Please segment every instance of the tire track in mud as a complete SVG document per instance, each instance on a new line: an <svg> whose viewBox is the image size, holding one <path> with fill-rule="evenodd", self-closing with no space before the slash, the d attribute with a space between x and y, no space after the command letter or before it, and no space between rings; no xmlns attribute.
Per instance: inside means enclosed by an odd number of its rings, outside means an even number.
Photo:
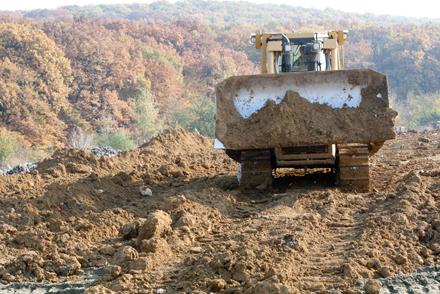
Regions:
<svg viewBox="0 0 440 294"><path fill-rule="evenodd" d="M281 239L281 248L274 245L272 258L279 261L274 267L274 273L287 285L292 289L296 289L303 293L314 293L321 292L326 293L330 290L344 289L353 285L348 283L358 276L355 270L350 266L350 262L355 258L356 240L363 230L367 217L366 210L375 200L363 194L358 195L340 193L337 189L330 192L322 191L302 196L300 192L284 195L282 199L272 199L271 203L266 203L257 209L257 223L262 227L266 233L276 239ZM249 212L249 208L245 207L244 211ZM274 211L271 207L278 207ZM292 237L287 241L285 237ZM322 210L315 205L321 206Z"/></svg>
<svg viewBox="0 0 440 294"><path fill-rule="evenodd" d="M353 256L355 246L354 242L362 230L362 216L360 212L361 207L356 207L356 209L338 209L341 210L346 210L348 214L343 211L337 211L328 218L324 227L317 237L310 246L308 253L304 258L304 263L302 266L302 277L299 284L302 289L312 292L335 289L347 286L347 280L355 275L355 273L350 265L350 261Z"/></svg>

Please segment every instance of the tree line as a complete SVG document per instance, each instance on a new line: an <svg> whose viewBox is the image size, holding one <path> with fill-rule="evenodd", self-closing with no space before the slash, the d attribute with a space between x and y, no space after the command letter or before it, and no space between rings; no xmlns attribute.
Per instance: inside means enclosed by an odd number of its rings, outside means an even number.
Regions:
<svg viewBox="0 0 440 294"><path fill-rule="evenodd" d="M259 30L300 31L342 29L350 30L349 40L346 44L346 59L348 68L370 68L387 73L395 107L400 111L399 123L413 126L430 124L440 119L440 45L440 23L432 20L383 16L350 14L330 9L320 10L277 5L192 0L172 3L159 1L149 4L83 6L69 6L54 10L0 13L0 145L15 144L29 148L49 149L80 142L84 145L97 144L111 145L119 149L127 149L147 141L163 128L182 127L212 136L214 131L214 85L230 75L258 73L259 54L248 42L249 34ZM0 154L0 161L7 157Z"/></svg>

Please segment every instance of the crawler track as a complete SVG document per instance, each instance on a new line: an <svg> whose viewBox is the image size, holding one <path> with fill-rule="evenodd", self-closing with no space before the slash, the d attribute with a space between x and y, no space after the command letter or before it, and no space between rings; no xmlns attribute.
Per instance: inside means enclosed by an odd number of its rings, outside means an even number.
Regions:
<svg viewBox="0 0 440 294"><path fill-rule="evenodd" d="M369 154L368 145L364 144L346 144L342 145L338 145L338 177L339 185L345 190L363 192L368 192L370 183L369 176Z"/></svg>
<svg viewBox="0 0 440 294"><path fill-rule="evenodd" d="M268 150L254 150L250 151L241 151L241 163L240 188L243 192L252 191L250 190L270 191L272 187L272 173L271 152Z"/></svg>

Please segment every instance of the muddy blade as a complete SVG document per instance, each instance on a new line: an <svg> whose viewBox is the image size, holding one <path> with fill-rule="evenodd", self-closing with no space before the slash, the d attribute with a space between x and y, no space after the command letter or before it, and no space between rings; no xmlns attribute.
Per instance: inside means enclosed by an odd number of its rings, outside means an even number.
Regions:
<svg viewBox="0 0 440 294"><path fill-rule="evenodd" d="M217 106L217 115L216 136L229 149L261 149L290 146L356 142L360 143L381 142L395 137L393 126L396 113L389 108L387 81L385 75L369 70L346 70L342 71L316 72L305 72L231 77L216 86Z"/></svg>

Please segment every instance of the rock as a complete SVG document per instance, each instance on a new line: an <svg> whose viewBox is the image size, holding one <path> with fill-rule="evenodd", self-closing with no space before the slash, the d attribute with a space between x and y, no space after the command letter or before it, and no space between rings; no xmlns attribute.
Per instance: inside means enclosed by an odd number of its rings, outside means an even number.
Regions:
<svg viewBox="0 0 440 294"><path fill-rule="evenodd" d="M120 248L119 248L116 252L112 259L112 260L111 264L124 266L127 262L137 259L139 255L136 249L130 246L124 246Z"/></svg>
<svg viewBox="0 0 440 294"><path fill-rule="evenodd" d="M373 279L369 279L365 284L364 289L365 293L368 294L379 294L380 290L382 286L382 283L378 280Z"/></svg>
<svg viewBox="0 0 440 294"><path fill-rule="evenodd" d="M166 290L162 288L157 288L159 289L156 289L155 293L158 294L165 294L166 292Z"/></svg>
<svg viewBox="0 0 440 294"><path fill-rule="evenodd" d="M161 210L157 210L149 214L146 220L139 228L139 232L137 240L139 244L143 240L152 238L153 237L162 237L172 232L171 226L172 220L168 213Z"/></svg>
<svg viewBox="0 0 440 294"><path fill-rule="evenodd" d="M118 293L124 292L125 293L129 293L133 292L128 290L132 290L133 286L133 280L134 278L132 274L127 273L125 274L124 274L119 277L112 282L112 289L116 291Z"/></svg>
<svg viewBox="0 0 440 294"><path fill-rule="evenodd" d="M151 197L153 194L152 190L148 187L144 186L140 186L142 187L139 187L139 192L142 196Z"/></svg>
<svg viewBox="0 0 440 294"><path fill-rule="evenodd" d="M91 167L81 164L72 163L68 163L66 166L66 170L70 173L78 173L83 174L92 172Z"/></svg>
<svg viewBox="0 0 440 294"><path fill-rule="evenodd" d="M163 239L158 237L154 237L147 240L142 240L139 244L139 250L143 252L150 253L156 253L167 254L171 251L169 245L166 240Z"/></svg>
<svg viewBox="0 0 440 294"><path fill-rule="evenodd" d="M112 246L107 246L99 248L99 253L106 255L114 255L116 251L116 249Z"/></svg>
<svg viewBox="0 0 440 294"><path fill-rule="evenodd" d="M403 213L397 212L392 215L392 221L399 225L408 226L409 222L407 216Z"/></svg>
<svg viewBox="0 0 440 294"><path fill-rule="evenodd" d="M44 260L37 252L33 251L29 251L19 256L16 261L18 263L22 262L23 264L24 262L25 267L29 267L35 265L39 267L43 266L44 262Z"/></svg>
<svg viewBox="0 0 440 294"><path fill-rule="evenodd" d="M389 268L384 266L378 269L378 273L381 277L386 278L390 276L391 276L391 272Z"/></svg>
<svg viewBox="0 0 440 294"><path fill-rule="evenodd" d="M355 269L348 263L347 263L343 265L341 269L345 277L353 278L357 278L359 276Z"/></svg>
<svg viewBox="0 0 440 294"><path fill-rule="evenodd" d="M15 277L15 276L11 274L6 272L7 273L2 274L1 278L6 281L9 282L14 282L16 278Z"/></svg>
<svg viewBox="0 0 440 294"><path fill-rule="evenodd" d="M68 255L63 253L59 253L55 250L49 254L50 258L50 261L45 263L44 267L46 271L51 272L55 272L59 276L68 276L76 274L82 272L81 268L81 264L77 257Z"/></svg>
<svg viewBox="0 0 440 294"><path fill-rule="evenodd" d="M431 141L429 138L425 137L419 137L418 140L419 142L428 143Z"/></svg>
<svg viewBox="0 0 440 294"><path fill-rule="evenodd" d="M214 279L209 282L209 287L211 290L212 291L217 292L221 291L225 288L227 284L225 280L220 278L216 279Z"/></svg>
<svg viewBox="0 0 440 294"><path fill-rule="evenodd" d="M112 180L114 183L123 187L128 187L134 180L134 178L129 174L125 172L121 171L114 176Z"/></svg>
<svg viewBox="0 0 440 294"><path fill-rule="evenodd" d="M163 176L168 177L170 176L170 167L169 167L165 165L161 165L158 170L158 172L162 174Z"/></svg>
<svg viewBox="0 0 440 294"><path fill-rule="evenodd" d="M120 266L116 265L109 265L104 268L105 278L105 280L111 280L116 278L122 274L122 269Z"/></svg>
<svg viewBox="0 0 440 294"><path fill-rule="evenodd" d="M56 273L54 272L46 272L46 280L53 282L57 281L58 277Z"/></svg>
<svg viewBox="0 0 440 294"><path fill-rule="evenodd" d="M197 223L197 218L193 215L187 212L183 212L183 213L179 219L177 221L175 225L177 227L181 227L185 226L190 227L194 227Z"/></svg>
<svg viewBox="0 0 440 294"><path fill-rule="evenodd" d="M381 267L380 261L376 258L371 258L373 259L368 260L366 266L369 269L377 269Z"/></svg>
<svg viewBox="0 0 440 294"><path fill-rule="evenodd" d="M8 277L4 275L8 273L15 274L19 277L21 273L26 273L30 274L38 281L42 281L45 277L45 272L42 268L45 262L43 258L35 251L29 251L17 257L8 267L8 271L3 271L2 276L3 279L7 280Z"/></svg>
<svg viewBox="0 0 440 294"><path fill-rule="evenodd" d="M422 183L422 179L419 173L420 172L416 170L412 170L406 175L405 175L403 179L406 184L408 185L412 185L417 186L421 184Z"/></svg>
<svg viewBox="0 0 440 294"><path fill-rule="evenodd" d="M243 293L247 294L289 294L290 292L288 288L282 284L277 282L269 281L263 281L259 282L254 286L250 288Z"/></svg>
<svg viewBox="0 0 440 294"><path fill-rule="evenodd" d="M61 267L59 271L61 275L66 276L72 275L77 273L81 268L81 265L77 258L73 256L64 256L64 266Z"/></svg>
<svg viewBox="0 0 440 294"><path fill-rule="evenodd" d="M201 248L203 247L193 247L188 250L192 253L201 253L203 249Z"/></svg>
<svg viewBox="0 0 440 294"><path fill-rule="evenodd" d="M50 219L48 223L48 228L53 232L59 232L66 231L68 230L68 226L66 222L62 220L58 219Z"/></svg>
<svg viewBox="0 0 440 294"><path fill-rule="evenodd" d="M425 264L424 263L424 260L423 259L419 254L415 253L411 256L411 260L415 263L421 265Z"/></svg>
<svg viewBox="0 0 440 294"><path fill-rule="evenodd" d="M232 278L237 281L242 282L246 282L249 278L250 277L246 269L247 269L246 264L243 262L237 262L234 267L233 275Z"/></svg>
<svg viewBox="0 0 440 294"><path fill-rule="evenodd" d="M149 265L148 258L144 257L141 257L139 258L129 262L129 268L130 270L141 271L145 271L147 270Z"/></svg>
<svg viewBox="0 0 440 294"><path fill-rule="evenodd" d="M435 255L440 254L440 244L438 243L433 243L429 245L429 247Z"/></svg>
<svg viewBox="0 0 440 294"><path fill-rule="evenodd" d="M123 239L128 240L132 239L137 237L139 232L139 228L143 219L138 219L134 221L129 223L122 226L120 230L120 234L121 234Z"/></svg>
<svg viewBox="0 0 440 294"><path fill-rule="evenodd" d="M112 294L117 293L101 285L97 285L86 289L84 292L84 294Z"/></svg>
<svg viewBox="0 0 440 294"><path fill-rule="evenodd" d="M10 225L6 224L0 224L0 233L5 234L13 234L17 232L17 229L14 227Z"/></svg>
<svg viewBox="0 0 440 294"><path fill-rule="evenodd" d="M429 256L429 252L428 248L424 247L422 247L420 251L420 255L424 258L428 258Z"/></svg>
<svg viewBox="0 0 440 294"><path fill-rule="evenodd" d="M60 177L66 174L66 168L64 164L60 163L59 163L54 166L54 167L47 170L47 173L56 178Z"/></svg>
<svg viewBox="0 0 440 294"><path fill-rule="evenodd" d="M184 174L181 170L177 169L173 169L171 170L170 171L170 175L175 178L183 177L184 175Z"/></svg>
<svg viewBox="0 0 440 294"><path fill-rule="evenodd" d="M440 232L440 221L439 219L435 219L437 220L432 221L431 225L432 229L438 232Z"/></svg>
<svg viewBox="0 0 440 294"><path fill-rule="evenodd" d="M401 265L408 263L406 262L408 261L406 256L399 254L394 257L394 262L395 260L396 264Z"/></svg>

